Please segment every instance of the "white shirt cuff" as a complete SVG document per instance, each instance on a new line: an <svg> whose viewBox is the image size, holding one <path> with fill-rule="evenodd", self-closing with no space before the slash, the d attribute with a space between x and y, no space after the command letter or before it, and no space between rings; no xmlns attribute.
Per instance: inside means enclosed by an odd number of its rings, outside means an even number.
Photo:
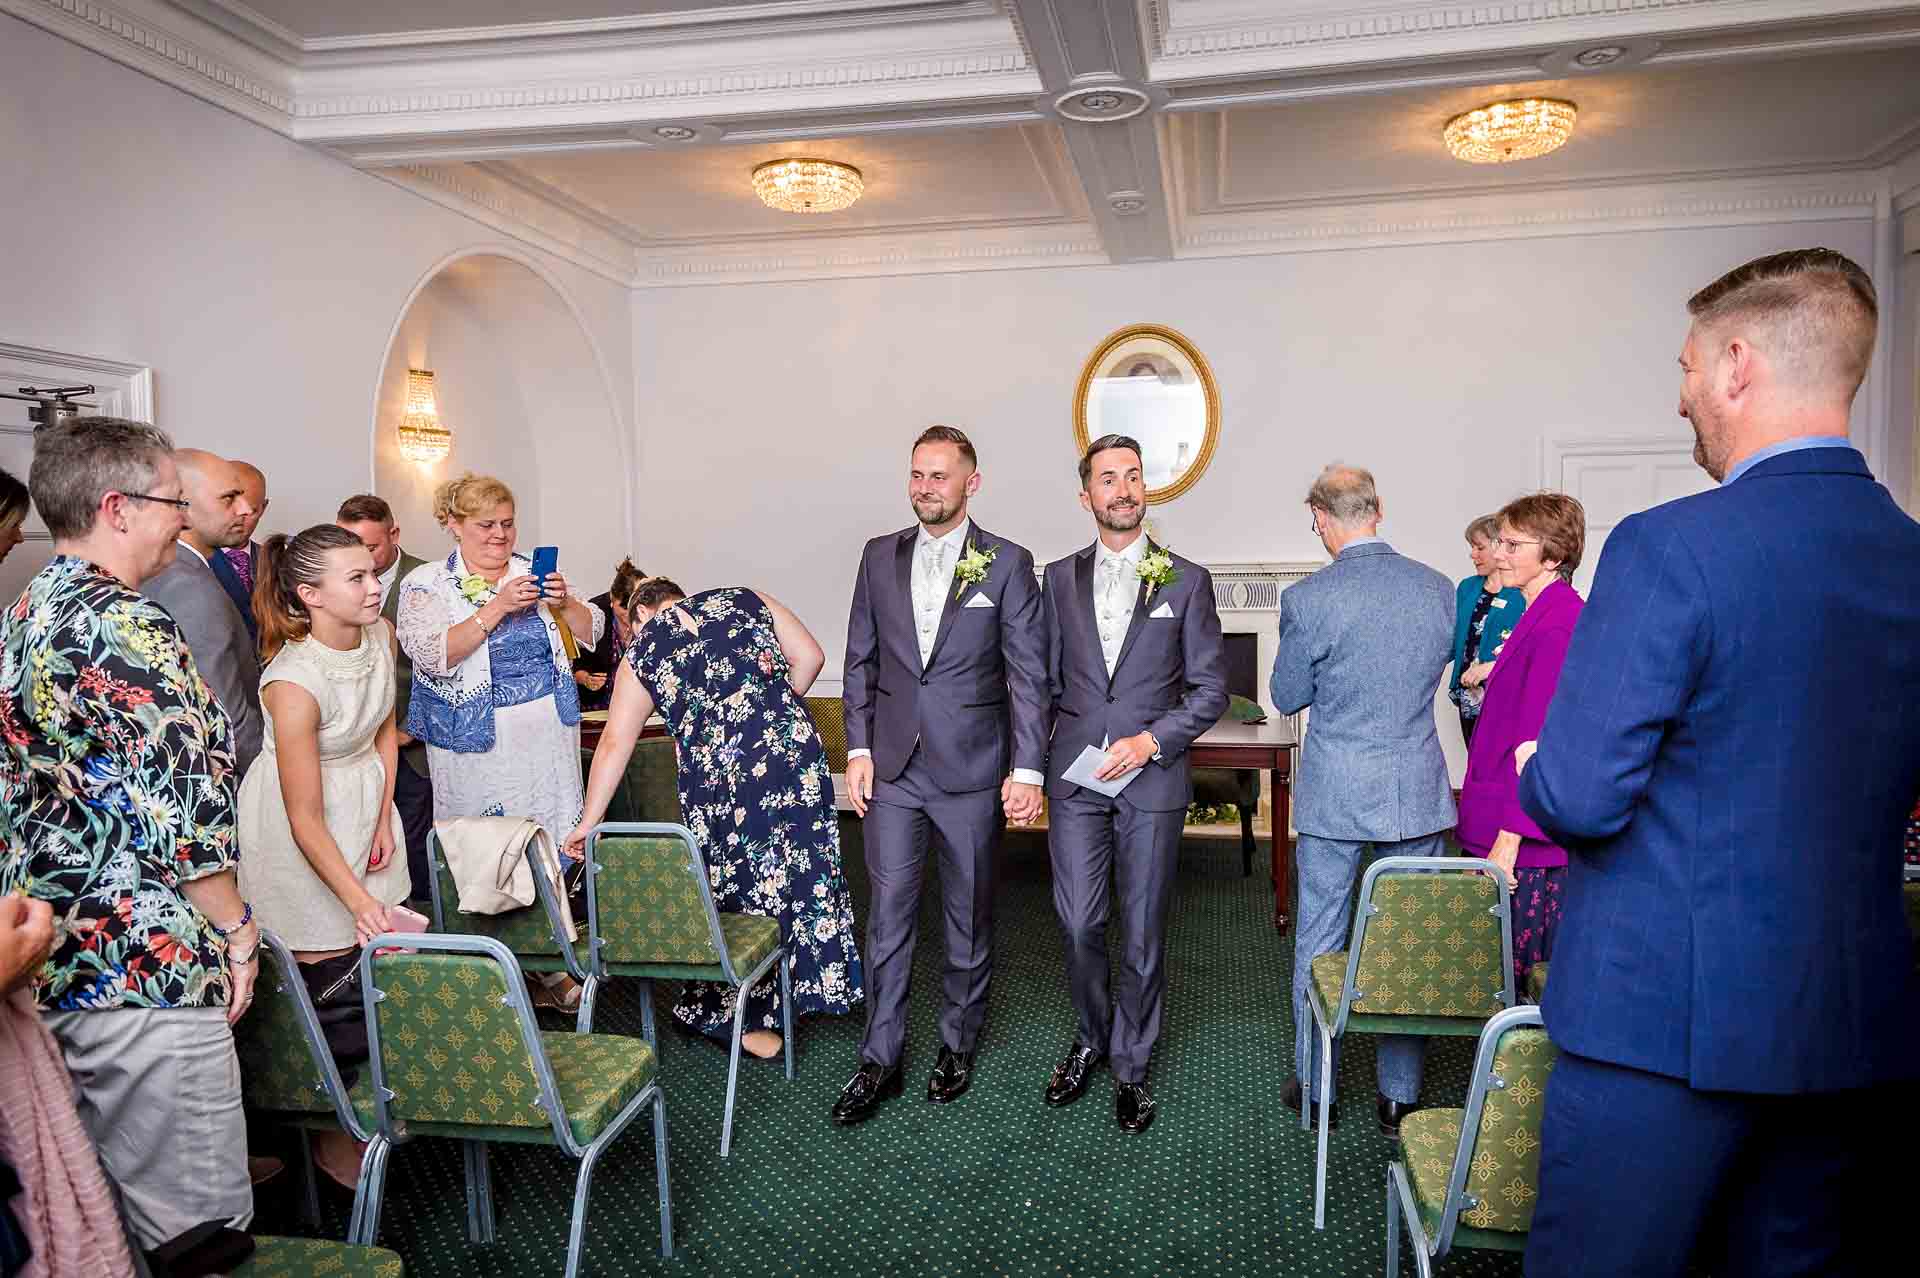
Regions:
<svg viewBox="0 0 1920 1278"><path fill-rule="evenodd" d="M1044 774L1036 770L1015 768L1011 773L1011 778L1015 783L1039 786L1044 785L1045 779Z"/></svg>
<svg viewBox="0 0 1920 1278"><path fill-rule="evenodd" d="M871 757L872 751L868 748L852 748L847 751L847 756L849 760L856 758L867 757Z"/></svg>

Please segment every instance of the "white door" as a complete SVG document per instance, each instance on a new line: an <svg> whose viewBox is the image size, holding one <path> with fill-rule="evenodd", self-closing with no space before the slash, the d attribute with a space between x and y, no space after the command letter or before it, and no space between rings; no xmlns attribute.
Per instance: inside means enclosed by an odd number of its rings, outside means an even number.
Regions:
<svg viewBox="0 0 1920 1278"><path fill-rule="evenodd" d="M39 389L92 384L95 392L74 397L85 413L152 421L152 371L140 366L88 356L42 350L0 342L0 392L15 396L28 387ZM27 540L0 562L0 607L13 601L28 579L51 558L50 539L37 512L29 514L23 529ZM31 404L16 399L0 398L0 467L26 483L32 461L33 423L30 419Z"/></svg>
<svg viewBox="0 0 1920 1278"><path fill-rule="evenodd" d="M1692 461L1692 439L1660 438L1555 443L1548 446L1545 486L1580 499L1587 513L1586 542L1581 564L1573 583L1583 598L1589 594L1595 570L1608 535L1620 521L1639 511L1714 487L1714 481Z"/></svg>

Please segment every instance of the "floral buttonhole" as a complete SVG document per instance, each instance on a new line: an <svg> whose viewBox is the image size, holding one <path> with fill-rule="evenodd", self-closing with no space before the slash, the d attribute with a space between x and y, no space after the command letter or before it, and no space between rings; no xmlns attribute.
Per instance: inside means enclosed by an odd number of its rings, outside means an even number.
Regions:
<svg viewBox="0 0 1920 1278"><path fill-rule="evenodd" d="M954 598L959 599L967 588L978 584L985 579L997 553L997 546L984 549L969 540L962 556L956 565L954 575L956 583Z"/></svg>
<svg viewBox="0 0 1920 1278"><path fill-rule="evenodd" d="M1145 592L1143 602L1150 603L1157 591L1174 583L1179 578L1179 572L1168 552L1156 546L1151 546L1142 558L1136 570L1136 575L1143 584Z"/></svg>

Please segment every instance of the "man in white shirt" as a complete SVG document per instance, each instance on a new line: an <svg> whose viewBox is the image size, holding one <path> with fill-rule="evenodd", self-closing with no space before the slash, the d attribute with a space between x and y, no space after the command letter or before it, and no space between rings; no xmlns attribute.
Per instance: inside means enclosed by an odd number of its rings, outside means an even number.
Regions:
<svg viewBox="0 0 1920 1278"><path fill-rule="evenodd" d="M980 485L975 448L958 429L935 425L919 435L912 453L908 493L918 524L871 540L862 553L850 616L843 693L848 750L847 783L852 802L865 819L865 842L872 894L866 950L869 1016L858 1069L832 1109L839 1126L864 1121L883 1099L900 1091L906 1008L920 891L933 833L939 834L947 964L939 1059L927 1086L929 1101L949 1103L968 1089L986 1004L992 947L993 866L1000 828L996 802L1018 823L1038 815L1046 756L1044 638L1038 589L1030 552L971 523L967 504Z"/></svg>

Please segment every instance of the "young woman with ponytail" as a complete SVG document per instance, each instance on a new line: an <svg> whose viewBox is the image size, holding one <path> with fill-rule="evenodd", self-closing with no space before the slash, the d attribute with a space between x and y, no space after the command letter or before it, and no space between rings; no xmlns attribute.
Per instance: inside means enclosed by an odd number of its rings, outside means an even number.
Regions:
<svg viewBox="0 0 1920 1278"><path fill-rule="evenodd" d="M265 726L261 764L249 770L239 792L240 880L259 922L287 942L320 1012L329 1045L347 1077L369 1055L360 992L352 977L360 943L392 928L391 908L406 901L411 887L399 814L393 804L398 737L394 716L394 633L381 615L381 587L370 554L355 535L331 523L267 540L253 596L265 664L260 685ZM314 1159L333 1180L350 1188L358 1181L360 1153L345 1132L332 1131L315 1140Z"/></svg>

